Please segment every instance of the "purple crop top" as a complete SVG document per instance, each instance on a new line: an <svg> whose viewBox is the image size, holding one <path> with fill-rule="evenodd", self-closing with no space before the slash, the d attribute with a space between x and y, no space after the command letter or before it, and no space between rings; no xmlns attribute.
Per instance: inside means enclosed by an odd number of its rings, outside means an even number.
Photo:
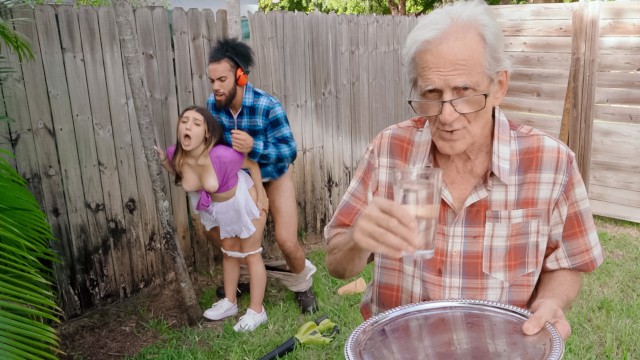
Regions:
<svg viewBox="0 0 640 360"><path fill-rule="evenodd" d="M225 145L216 145L210 150L209 155L215 173L218 179L218 190L214 193L220 193L228 191L237 185L238 181L238 172L242 167L245 155ZM199 190L200 196L196 209L201 210L207 209L211 203L211 197L204 189ZM167 158L172 162L175 152L176 146L175 144L168 147L166 151Z"/></svg>

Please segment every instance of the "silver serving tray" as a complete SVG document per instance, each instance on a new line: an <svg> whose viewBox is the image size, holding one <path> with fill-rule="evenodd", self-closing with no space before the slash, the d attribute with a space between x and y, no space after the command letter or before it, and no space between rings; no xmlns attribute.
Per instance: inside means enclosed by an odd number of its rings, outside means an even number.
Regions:
<svg viewBox="0 0 640 360"><path fill-rule="evenodd" d="M527 336L522 331L522 325L532 314L528 311L518 307L488 301L453 299L455 300L430 301L397 307L373 317L361 324L348 338L344 348L345 358L351 360L390 359L493 359L528 360L558 360L562 358L564 350L564 343L558 331L549 323L536 335Z"/></svg>

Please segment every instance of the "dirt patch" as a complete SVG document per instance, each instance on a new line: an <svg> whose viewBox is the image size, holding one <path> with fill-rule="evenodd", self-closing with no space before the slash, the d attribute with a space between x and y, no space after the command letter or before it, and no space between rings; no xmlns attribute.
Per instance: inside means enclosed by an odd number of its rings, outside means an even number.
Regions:
<svg viewBox="0 0 640 360"><path fill-rule="evenodd" d="M163 319L169 328L178 329L186 326L187 319L182 310L182 305L179 292L174 282L161 288L160 286L144 290L140 293L122 302L96 309L80 317L69 320L58 327L62 351L67 353L59 359L119 359L139 353L141 349L163 338L162 332L150 325L155 320ZM196 295L200 298L204 289L212 288L221 282L221 278L208 276L197 279L194 283L196 290ZM323 247L322 238L318 236L308 236L304 246L306 253ZM218 322L204 322L199 325L206 328L220 326Z"/></svg>
<svg viewBox="0 0 640 360"><path fill-rule="evenodd" d="M80 317L72 319L62 324L59 329L62 350L67 354L60 359L118 359L138 353L142 348L156 342L162 335L149 326L151 320L163 319L170 328L178 328L186 324L186 318L181 310L181 305L175 285L171 285L164 288L157 287L146 290L125 301L94 310Z"/></svg>

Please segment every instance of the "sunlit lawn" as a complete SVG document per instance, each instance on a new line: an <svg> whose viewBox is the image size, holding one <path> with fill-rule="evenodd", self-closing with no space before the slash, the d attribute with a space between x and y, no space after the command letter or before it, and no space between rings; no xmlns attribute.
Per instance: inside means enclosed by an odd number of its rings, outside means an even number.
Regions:
<svg viewBox="0 0 640 360"><path fill-rule="evenodd" d="M325 314L341 327L341 331L331 344L298 347L284 359L343 359L344 344L349 335L362 321L358 306L361 295L338 296L337 289L348 282L335 279L328 275L325 268L323 250L316 250L309 255L318 268L318 272L314 278L314 290L319 301L321 309L316 315L301 315L291 292L285 289L279 282L269 280L265 300L269 321L252 333L245 334L235 333L232 328L236 319L221 321L222 327L197 327L173 330L160 320L150 322L149 327L165 335L162 340L140 352L134 359L258 359L293 335L301 324ZM568 316L573 328L573 334L566 345L565 359L640 359L640 234L640 225L603 219L598 219L599 228L606 227L610 232L600 232L600 238L606 253L606 262L594 273L586 276L582 293ZM210 306L215 297L213 287L201 299L202 308ZM240 300L241 314L248 306L248 296ZM363 274L364 280L370 281L370 266Z"/></svg>

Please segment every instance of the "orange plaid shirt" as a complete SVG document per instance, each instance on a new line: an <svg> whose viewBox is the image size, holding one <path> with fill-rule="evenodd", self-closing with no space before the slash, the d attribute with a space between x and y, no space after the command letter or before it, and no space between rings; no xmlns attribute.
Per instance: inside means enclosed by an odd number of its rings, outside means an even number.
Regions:
<svg viewBox="0 0 640 360"><path fill-rule="evenodd" d="M531 127L510 122L496 107L491 171L484 183L478 184L467 199L462 210L457 214L452 207L452 195L443 184L434 258L423 260L406 257L398 259L375 254L373 280L369 285L361 303L361 312L365 319L396 306L423 301L455 298L488 300L527 308L541 273L561 269L571 269L583 272L593 271L603 262L604 258L590 210L588 196L571 150L559 141ZM432 167L432 140L424 119L414 118L386 128L369 145L346 192L325 231L325 236L328 242L351 227L367 204L369 195L393 198L392 169L410 166Z"/></svg>

